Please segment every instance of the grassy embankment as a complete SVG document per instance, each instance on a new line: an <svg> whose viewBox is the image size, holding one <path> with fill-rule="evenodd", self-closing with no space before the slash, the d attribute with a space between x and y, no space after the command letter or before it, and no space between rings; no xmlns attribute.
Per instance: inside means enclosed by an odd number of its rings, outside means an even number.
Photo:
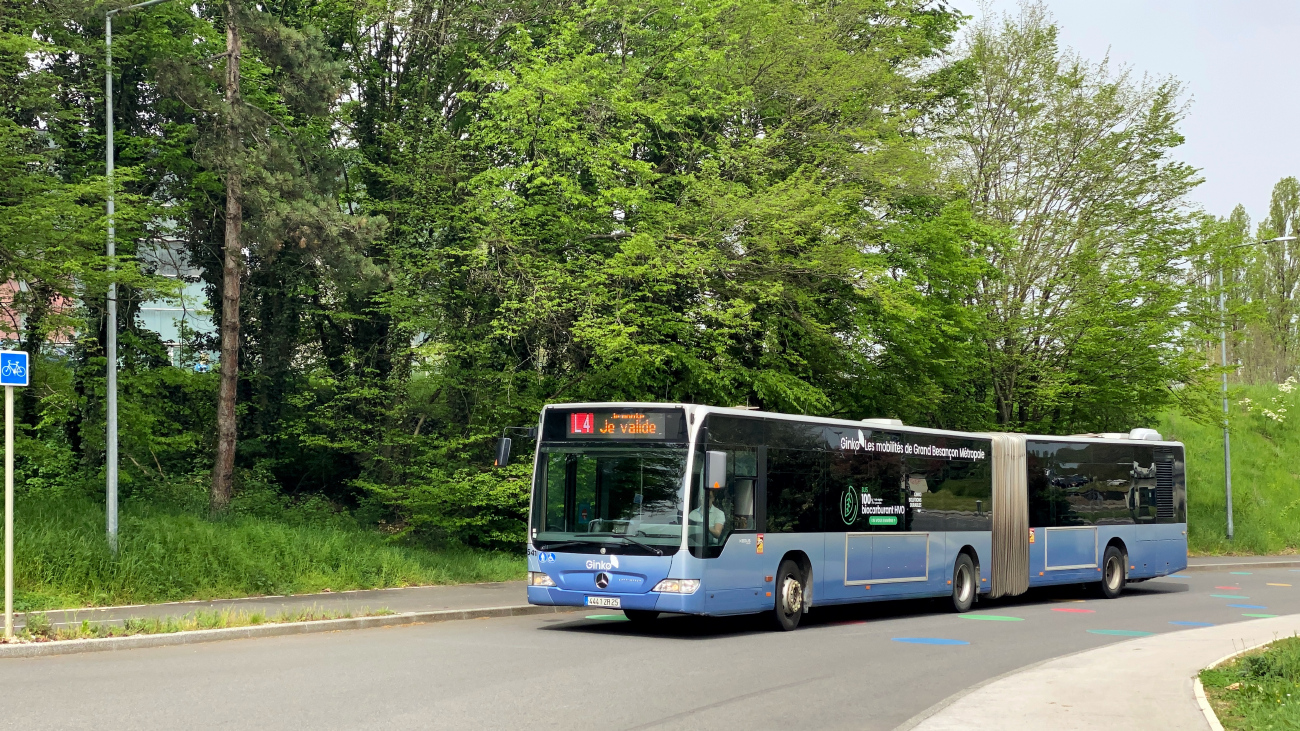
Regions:
<svg viewBox="0 0 1300 731"><path fill-rule="evenodd" d="M1300 410L1297 406L1300 388L1287 392L1276 386L1248 386L1230 388L1235 540L1229 543L1225 537L1224 485L1222 431L1220 426L1198 424L1178 414L1166 414L1158 426L1164 437L1185 442L1187 450L1189 549L1195 554L1271 554L1300 550ZM1264 413L1265 409L1282 418L1280 422Z"/></svg>
<svg viewBox="0 0 1300 731"><path fill-rule="evenodd" d="M1300 729L1300 638L1293 637L1277 641L1260 650L1249 653L1219 667L1202 671L1200 677L1208 698L1220 721L1227 730L1266 729Z"/></svg>
<svg viewBox="0 0 1300 731"><path fill-rule="evenodd" d="M348 517L325 510L272 509L238 510L218 521L202 517L202 510L141 501L126 501L120 519L119 555L115 558L106 549L102 504L89 499L31 495L26 496L16 505L15 602L18 611L329 591L522 579L525 564L521 556L451 547L438 550L398 543Z"/></svg>

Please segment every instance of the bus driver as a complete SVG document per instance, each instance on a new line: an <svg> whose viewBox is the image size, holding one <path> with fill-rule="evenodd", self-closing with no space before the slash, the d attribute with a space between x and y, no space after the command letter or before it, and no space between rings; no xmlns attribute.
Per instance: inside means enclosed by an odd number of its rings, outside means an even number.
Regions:
<svg viewBox="0 0 1300 731"><path fill-rule="evenodd" d="M721 538L724 529L725 513L715 505L715 498L716 490L709 489L705 491L708 496L707 500L709 509L708 531L715 541ZM701 508L698 506L688 514L689 521L694 524L698 524L701 520Z"/></svg>

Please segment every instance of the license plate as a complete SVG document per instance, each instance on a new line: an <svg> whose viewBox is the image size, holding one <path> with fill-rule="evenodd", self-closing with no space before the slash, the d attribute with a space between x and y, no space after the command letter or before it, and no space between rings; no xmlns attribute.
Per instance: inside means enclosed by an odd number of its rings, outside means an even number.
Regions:
<svg viewBox="0 0 1300 731"><path fill-rule="evenodd" d="M610 608L621 608L621 598L617 597L595 597L589 596L585 598L587 606Z"/></svg>

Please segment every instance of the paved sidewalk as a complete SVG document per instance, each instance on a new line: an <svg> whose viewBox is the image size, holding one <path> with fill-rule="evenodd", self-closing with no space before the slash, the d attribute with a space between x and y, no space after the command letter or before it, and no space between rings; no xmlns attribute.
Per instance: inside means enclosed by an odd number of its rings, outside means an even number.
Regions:
<svg viewBox="0 0 1300 731"><path fill-rule="evenodd" d="M1109 731L1164 729L1179 731L1206 731L1210 728L1195 698L1192 679L1201 669L1238 650L1300 633L1300 614L1162 634L1123 642L1043 662L977 687L910 728L920 731L965 731L1013 729L1102 729Z"/></svg>
<svg viewBox="0 0 1300 731"><path fill-rule="evenodd" d="M1284 568L1300 567L1300 555L1284 555L1280 556L1214 556L1189 558L1188 571L1205 571L1228 570L1252 567Z"/></svg>
<svg viewBox="0 0 1300 731"><path fill-rule="evenodd" d="M104 623L119 623L127 618L178 617L200 611L262 612L272 616L297 609L315 608L330 611L360 613L365 610L387 609L399 613L496 608L527 605L524 581L513 582L415 587L202 601L197 601L116 607L51 610L43 612L55 626L62 626L88 621ZM25 614L15 614L15 625L20 628L25 622Z"/></svg>

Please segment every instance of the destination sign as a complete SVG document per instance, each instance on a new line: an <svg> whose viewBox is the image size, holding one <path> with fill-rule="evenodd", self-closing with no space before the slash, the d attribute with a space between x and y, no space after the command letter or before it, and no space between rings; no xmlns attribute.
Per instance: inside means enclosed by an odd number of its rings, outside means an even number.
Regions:
<svg viewBox="0 0 1300 731"><path fill-rule="evenodd" d="M573 412L568 415L567 426L567 438L584 439L666 440L666 415L662 413L647 413L636 411L604 411L602 412Z"/></svg>

